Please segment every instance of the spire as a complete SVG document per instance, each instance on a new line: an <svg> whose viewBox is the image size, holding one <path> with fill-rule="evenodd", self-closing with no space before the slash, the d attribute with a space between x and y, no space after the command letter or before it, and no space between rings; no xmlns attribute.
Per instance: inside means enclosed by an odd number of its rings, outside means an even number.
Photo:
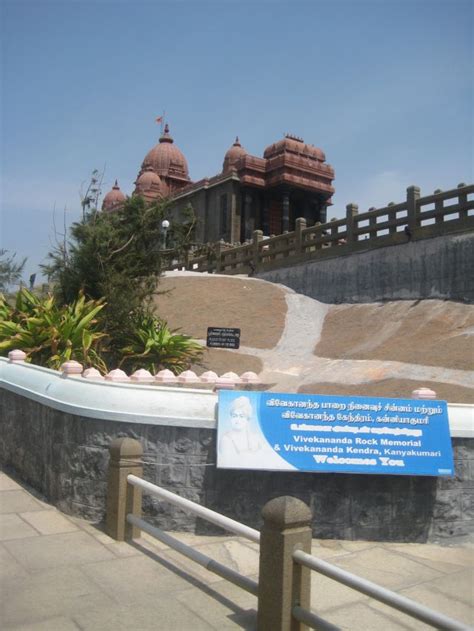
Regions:
<svg viewBox="0 0 474 631"><path fill-rule="evenodd" d="M159 140L160 143L165 142L173 143L174 142L169 132L169 127L168 123L166 123L164 129L164 131Z"/></svg>

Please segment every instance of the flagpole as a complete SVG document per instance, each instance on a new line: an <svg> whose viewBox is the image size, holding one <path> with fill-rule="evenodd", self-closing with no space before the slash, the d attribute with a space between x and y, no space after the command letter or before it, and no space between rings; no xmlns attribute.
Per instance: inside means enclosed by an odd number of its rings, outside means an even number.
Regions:
<svg viewBox="0 0 474 631"><path fill-rule="evenodd" d="M161 135L163 135L164 127L165 114L165 110L163 110L162 118L161 123Z"/></svg>

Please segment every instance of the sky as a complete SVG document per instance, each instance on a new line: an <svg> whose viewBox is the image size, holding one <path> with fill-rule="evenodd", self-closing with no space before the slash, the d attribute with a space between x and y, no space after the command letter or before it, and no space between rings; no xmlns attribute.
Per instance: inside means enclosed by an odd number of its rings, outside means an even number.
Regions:
<svg viewBox="0 0 474 631"><path fill-rule="evenodd" d="M154 121L164 110L175 142L187 159L192 180L220 173L224 156L237 134L248 153L262 157L264 149L290 132L321 148L335 171L335 193L328 217L343 217L347 203L358 203L361 211L404 200L407 187L415 183L426 196L438 188L445 190L473 181L473 2L469 0L236 0L177 0L169 3L156 0L1 0L1 218L0 247L27 259L24 278L36 272L64 228L81 217L80 197L94 169L104 172L103 193L109 191L116 177L123 192L130 194L144 155L158 142L161 127Z"/></svg>

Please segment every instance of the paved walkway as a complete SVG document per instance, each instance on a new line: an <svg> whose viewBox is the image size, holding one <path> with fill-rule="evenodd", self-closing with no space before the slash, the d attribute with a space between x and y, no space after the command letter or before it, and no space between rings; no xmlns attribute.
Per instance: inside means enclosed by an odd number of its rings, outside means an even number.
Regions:
<svg viewBox="0 0 474 631"><path fill-rule="evenodd" d="M192 563L160 543L145 536L132 544L115 542L102 531L88 522L64 515L6 475L0 472L0 569L1 601L0 626L3 631L117 631L133 629L140 631L186 631L242 629L255 629L256 598ZM414 544L392 544L314 540L314 554L469 624L474 624L473 581L474 550L472 546L454 547ZM313 572L313 609L340 628L352 631L424 629L428 627ZM204 537L180 533L179 539L248 576L256 577L258 566L256 545L236 537Z"/></svg>

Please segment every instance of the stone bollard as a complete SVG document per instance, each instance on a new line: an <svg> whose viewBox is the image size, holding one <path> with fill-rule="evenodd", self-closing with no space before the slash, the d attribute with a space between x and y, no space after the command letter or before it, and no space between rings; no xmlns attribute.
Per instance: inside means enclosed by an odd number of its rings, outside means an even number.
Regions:
<svg viewBox="0 0 474 631"><path fill-rule="evenodd" d="M312 532L311 527L311 511L305 503L294 497L284 496L269 501L262 510L264 522L261 532L260 549L257 631L304 631L308 627L292 618L292 608L297 605L306 609L310 609L310 570L293 562L292 555L296 549L311 553Z"/></svg>
<svg viewBox="0 0 474 631"><path fill-rule="evenodd" d="M118 541L130 540L140 536L140 530L127 522L126 517L128 513L133 513L136 517L141 517L141 490L127 483L127 475L132 474L139 477L143 477L143 467L142 460L143 450L141 444L136 440L129 438L119 438L112 441L110 448L110 459L108 475L106 527L107 534Z"/></svg>

